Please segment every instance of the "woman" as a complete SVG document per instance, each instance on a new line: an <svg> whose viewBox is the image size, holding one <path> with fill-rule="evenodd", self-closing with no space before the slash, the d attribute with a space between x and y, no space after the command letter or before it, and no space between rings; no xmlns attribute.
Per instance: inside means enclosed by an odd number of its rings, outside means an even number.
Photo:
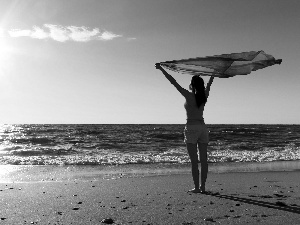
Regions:
<svg viewBox="0 0 300 225"><path fill-rule="evenodd" d="M184 106L186 110L187 120L186 125L184 131L184 141L186 144L188 153L191 161L192 167L192 175L195 187L195 188L188 191L195 193L204 193L208 170L207 155L207 148L209 140L208 131L204 122L203 115L204 107L207 101L211 85L213 81L214 77L211 77L205 89L204 80L199 76L193 76L190 84L189 89L193 92L190 92L179 85L174 78L163 69L159 63L155 64L156 68L162 71L165 76L176 88L186 99ZM198 162L197 143L200 155L201 173L201 185L199 188L199 177Z"/></svg>

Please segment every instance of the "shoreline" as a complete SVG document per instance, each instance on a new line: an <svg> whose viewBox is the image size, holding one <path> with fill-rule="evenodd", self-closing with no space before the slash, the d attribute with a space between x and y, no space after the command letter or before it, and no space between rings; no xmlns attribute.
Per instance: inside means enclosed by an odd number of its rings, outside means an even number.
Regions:
<svg viewBox="0 0 300 225"><path fill-rule="evenodd" d="M163 164L138 164L116 165L72 165L68 166L42 165L0 165L0 183L34 182L57 181L90 180L115 179L129 177L133 178L138 177L154 176L171 175L190 174L190 164L174 164L167 163ZM281 161L257 163L258 162L242 162L220 163L209 163L209 174L228 173L266 172L296 171L300 171L300 160L294 161Z"/></svg>

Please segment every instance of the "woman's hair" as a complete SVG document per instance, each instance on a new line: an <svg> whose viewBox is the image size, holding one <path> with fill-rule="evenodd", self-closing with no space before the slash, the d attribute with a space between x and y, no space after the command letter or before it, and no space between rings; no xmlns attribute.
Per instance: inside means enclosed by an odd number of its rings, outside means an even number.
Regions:
<svg viewBox="0 0 300 225"><path fill-rule="evenodd" d="M191 82L192 90L195 95L196 101L198 108L204 103L204 105L207 101L207 98L205 92L205 87L203 79L199 76L193 76Z"/></svg>

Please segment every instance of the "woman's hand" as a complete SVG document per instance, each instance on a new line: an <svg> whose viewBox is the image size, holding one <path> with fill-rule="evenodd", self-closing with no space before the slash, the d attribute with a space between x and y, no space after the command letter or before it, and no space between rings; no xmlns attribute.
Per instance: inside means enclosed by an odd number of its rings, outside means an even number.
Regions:
<svg viewBox="0 0 300 225"><path fill-rule="evenodd" d="M156 69L162 69L161 65L159 64L161 63L156 63L155 65Z"/></svg>

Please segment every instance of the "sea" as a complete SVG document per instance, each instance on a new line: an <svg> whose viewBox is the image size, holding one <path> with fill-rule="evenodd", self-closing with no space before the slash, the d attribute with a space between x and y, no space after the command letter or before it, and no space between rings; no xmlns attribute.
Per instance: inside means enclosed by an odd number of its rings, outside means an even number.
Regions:
<svg viewBox="0 0 300 225"><path fill-rule="evenodd" d="M101 176L144 174L186 173L190 170L189 159L183 137L184 124L2 124L0 128L0 168L9 165L14 168L42 168L49 166L66 170L79 172L87 168L92 171L100 171ZM208 147L208 159L210 171L214 172L270 170L295 170L300 169L300 125L291 125L229 124L215 124L208 125L210 141Z"/></svg>

